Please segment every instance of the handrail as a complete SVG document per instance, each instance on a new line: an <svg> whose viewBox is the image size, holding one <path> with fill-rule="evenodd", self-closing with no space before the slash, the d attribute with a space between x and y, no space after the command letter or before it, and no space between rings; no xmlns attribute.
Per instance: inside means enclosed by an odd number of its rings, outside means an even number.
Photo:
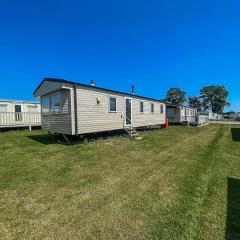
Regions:
<svg viewBox="0 0 240 240"><path fill-rule="evenodd" d="M0 126L7 125L14 125L12 126L23 125L36 124L40 125L41 121L41 113L39 112L0 112Z"/></svg>

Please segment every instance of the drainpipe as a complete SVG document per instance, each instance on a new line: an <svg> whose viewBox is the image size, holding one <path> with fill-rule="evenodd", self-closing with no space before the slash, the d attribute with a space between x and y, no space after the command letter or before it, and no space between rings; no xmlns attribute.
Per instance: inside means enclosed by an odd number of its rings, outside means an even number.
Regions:
<svg viewBox="0 0 240 240"><path fill-rule="evenodd" d="M74 109L75 123L75 135L78 135L78 125L77 110L77 87L75 83L74 86Z"/></svg>

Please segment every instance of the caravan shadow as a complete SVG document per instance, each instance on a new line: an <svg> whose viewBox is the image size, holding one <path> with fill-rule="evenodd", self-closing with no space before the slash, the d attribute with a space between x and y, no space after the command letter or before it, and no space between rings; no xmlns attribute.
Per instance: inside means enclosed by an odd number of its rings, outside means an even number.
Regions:
<svg viewBox="0 0 240 240"><path fill-rule="evenodd" d="M43 134L39 135L35 135L27 136L29 138L34 141L38 142L42 144L48 145L49 144L56 144L57 142L57 140L53 135L49 134Z"/></svg>
<svg viewBox="0 0 240 240"><path fill-rule="evenodd" d="M27 137L42 144L55 144L57 143L65 145L71 145L82 144L90 142L96 141L113 138L116 137L129 137L129 135L122 129L118 129L120 130L105 131L103 132L91 133L83 135L77 135L79 136L73 135L68 135L67 137L69 141L68 143L61 134L48 134L34 135L30 135ZM147 127L139 128L137 129L138 133L151 130L152 131L161 129L161 126L157 126L153 127Z"/></svg>
<svg viewBox="0 0 240 240"><path fill-rule="evenodd" d="M109 131L97 133L86 134L81 136L69 135L68 134L67 138L69 142L68 143L61 134L49 134L33 135L29 135L28 138L30 138L30 139L45 145L54 144L71 145L82 144L94 141L106 139L114 137L125 136L126 136L126 133L122 130L117 130L113 131Z"/></svg>
<svg viewBox="0 0 240 240"><path fill-rule="evenodd" d="M231 128L232 140L238 142L240 142L240 128Z"/></svg>
<svg viewBox="0 0 240 240"><path fill-rule="evenodd" d="M228 178L227 199L227 211L226 226L225 239L228 240L235 240L240 239L240 179L230 178Z"/></svg>

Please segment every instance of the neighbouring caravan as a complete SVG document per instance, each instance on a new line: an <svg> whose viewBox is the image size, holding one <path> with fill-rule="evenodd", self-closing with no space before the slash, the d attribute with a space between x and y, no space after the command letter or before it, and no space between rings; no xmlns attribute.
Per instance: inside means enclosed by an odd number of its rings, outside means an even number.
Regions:
<svg viewBox="0 0 240 240"><path fill-rule="evenodd" d="M40 112L40 103L35 101L14 100L6 99L0 99L0 112L6 112L10 113L21 112Z"/></svg>
<svg viewBox="0 0 240 240"><path fill-rule="evenodd" d="M187 106L180 106L172 104L167 104L167 112L166 110L168 120L170 124L171 123L181 124L185 122L189 123L195 123L196 121L197 111L195 108Z"/></svg>
<svg viewBox="0 0 240 240"><path fill-rule="evenodd" d="M199 126L203 126L209 123L208 118L208 116L204 115L198 113L196 109L190 106L182 106L171 104L167 104L167 108L166 113L169 123L178 124L192 125Z"/></svg>
<svg viewBox="0 0 240 240"><path fill-rule="evenodd" d="M61 79L49 78L45 78L40 84L34 92L34 96L41 99L42 130L70 135L79 135L83 134L123 129L132 133L136 132L134 128L156 125L164 125L166 120L165 103L160 100L112 90L94 86L93 82L89 85L74 82Z"/></svg>
<svg viewBox="0 0 240 240"><path fill-rule="evenodd" d="M39 102L31 101L18 100L0 99L0 128L25 127L23 126L39 126L41 125L40 116L40 104Z"/></svg>
<svg viewBox="0 0 240 240"><path fill-rule="evenodd" d="M204 111L199 113L201 113L201 115L205 115L209 117L207 118L211 121L216 121L221 119L222 115L220 114L215 113L211 111Z"/></svg>

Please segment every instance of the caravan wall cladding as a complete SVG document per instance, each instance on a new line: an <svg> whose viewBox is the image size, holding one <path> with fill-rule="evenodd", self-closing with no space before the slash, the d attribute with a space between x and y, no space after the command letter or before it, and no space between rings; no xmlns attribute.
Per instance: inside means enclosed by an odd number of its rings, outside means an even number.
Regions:
<svg viewBox="0 0 240 240"><path fill-rule="evenodd" d="M133 95L116 93L115 91L101 90L97 88L79 85L75 88L70 86L66 89L61 89L50 94L47 94L41 97L42 109L42 129L47 131L68 134L72 135L115 130L122 129L130 123L133 127L140 127L165 124L166 114L165 103L155 100L143 98ZM75 114L75 103L77 111Z"/></svg>

